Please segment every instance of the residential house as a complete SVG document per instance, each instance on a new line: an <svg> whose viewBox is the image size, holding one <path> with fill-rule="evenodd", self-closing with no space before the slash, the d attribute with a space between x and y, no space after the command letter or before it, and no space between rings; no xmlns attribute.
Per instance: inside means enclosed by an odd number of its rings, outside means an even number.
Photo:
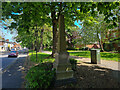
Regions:
<svg viewBox="0 0 120 90"><path fill-rule="evenodd" d="M21 45L20 45L15 42L9 42L9 39L6 39L6 41L3 37L1 40L0 38L0 51L8 51L12 49L13 48L17 50L18 50L22 49Z"/></svg>
<svg viewBox="0 0 120 90"><path fill-rule="evenodd" d="M0 40L0 51L5 51L5 45L4 47L5 41L5 39L3 38L1 39Z"/></svg>
<svg viewBox="0 0 120 90"><path fill-rule="evenodd" d="M89 48L90 49L92 48L97 49L101 47L97 44L93 44L91 45L87 45L85 46Z"/></svg>
<svg viewBox="0 0 120 90"><path fill-rule="evenodd" d="M13 42L14 47L13 45L12 49L13 48L16 50L21 50L22 49L21 45L16 43L17 42Z"/></svg>

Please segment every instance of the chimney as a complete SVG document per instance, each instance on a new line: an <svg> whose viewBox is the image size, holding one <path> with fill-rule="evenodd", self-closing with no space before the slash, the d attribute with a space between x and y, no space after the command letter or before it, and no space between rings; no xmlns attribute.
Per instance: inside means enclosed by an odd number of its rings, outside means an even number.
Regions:
<svg viewBox="0 0 120 90"><path fill-rule="evenodd" d="M9 42L9 39L5 40L8 42Z"/></svg>

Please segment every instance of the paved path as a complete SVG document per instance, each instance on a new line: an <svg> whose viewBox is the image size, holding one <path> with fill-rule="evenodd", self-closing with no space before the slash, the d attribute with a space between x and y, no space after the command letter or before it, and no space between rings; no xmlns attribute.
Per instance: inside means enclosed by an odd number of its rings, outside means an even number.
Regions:
<svg viewBox="0 0 120 90"><path fill-rule="evenodd" d="M96 65L107 68L114 70L119 70L120 72L120 62L112 61L105 60L101 60L101 63ZM70 58L73 58L80 61L87 63L91 63L91 59L89 58L80 57L76 56L70 56ZM53 52L45 51L41 51L44 53L51 54Z"/></svg>
<svg viewBox="0 0 120 90"><path fill-rule="evenodd" d="M120 62L112 61L105 60L101 60L101 63L96 65L107 68L114 70L119 70L120 72ZM91 58L87 58L75 56L70 56L70 58L75 58L73 59L79 60L86 63L91 63Z"/></svg>

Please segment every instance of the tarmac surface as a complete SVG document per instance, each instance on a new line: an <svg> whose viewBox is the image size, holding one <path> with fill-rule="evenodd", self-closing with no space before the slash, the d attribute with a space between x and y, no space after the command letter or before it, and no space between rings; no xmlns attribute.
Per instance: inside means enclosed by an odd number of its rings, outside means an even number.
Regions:
<svg viewBox="0 0 120 90"><path fill-rule="evenodd" d="M21 88L22 83L24 80L22 77L22 72L24 69L23 64L24 66L24 62L26 58L27 54L23 54L25 55L18 55L20 56L16 59L17 60L13 62L15 63L13 63L7 68L5 68L7 69L3 71L1 75L0 73L0 77L2 74L2 88L6 88L4 89L8 88L6 89L13 88Z"/></svg>

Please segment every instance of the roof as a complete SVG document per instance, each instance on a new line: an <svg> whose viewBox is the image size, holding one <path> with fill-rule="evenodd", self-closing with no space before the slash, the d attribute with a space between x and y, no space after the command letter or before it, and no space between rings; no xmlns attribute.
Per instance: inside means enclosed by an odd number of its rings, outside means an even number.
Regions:
<svg viewBox="0 0 120 90"><path fill-rule="evenodd" d="M86 45L86 47L91 48L100 48L100 46L95 44L91 44L93 45Z"/></svg>
<svg viewBox="0 0 120 90"><path fill-rule="evenodd" d="M94 46L92 45L86 45L86 47L91 48Z"/></svg>

